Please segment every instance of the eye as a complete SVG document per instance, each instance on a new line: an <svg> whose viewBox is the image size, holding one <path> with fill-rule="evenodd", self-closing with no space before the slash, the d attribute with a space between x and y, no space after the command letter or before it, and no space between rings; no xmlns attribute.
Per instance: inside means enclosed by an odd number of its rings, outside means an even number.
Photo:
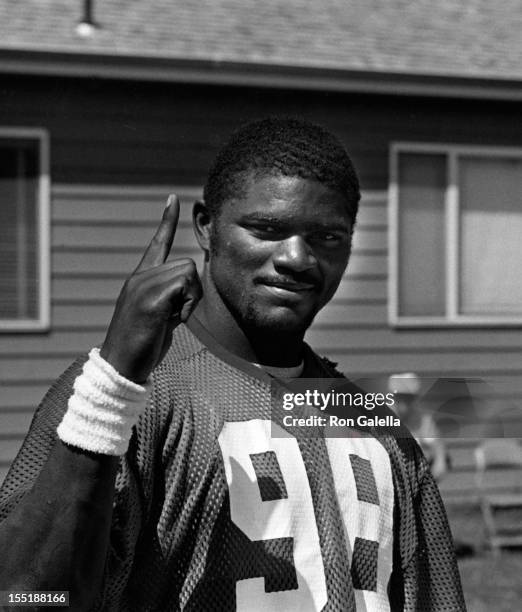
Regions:
<svg viewBox="0 0 522 612"><path fill-rule="evenodd" d="M262 238L266 238L270 239L279 238L284 232L283 228L280 227L275 224L267 223L256 223L252 228L255 234Z"/></svg>
<svg viewBox="0 0 522 612"><path fill-rule="evenodd" d="M312 238L317 241L324 242L329 242L329 243L341 241L342 237L336 233L325 231L318 231L313 234Z"/></svg>

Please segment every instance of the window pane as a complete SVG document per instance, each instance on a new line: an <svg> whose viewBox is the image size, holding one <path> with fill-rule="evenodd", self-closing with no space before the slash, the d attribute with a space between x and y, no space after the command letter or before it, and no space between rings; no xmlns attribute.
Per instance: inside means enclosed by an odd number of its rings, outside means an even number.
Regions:
<svg viewBox="0 0 522 612"><path fill-rule="evenodd" d="M0 143L0 319L34 319L38 317L38 243L37 220L38 160L38 142L33 140L22 140L1 138Z"/></svg>
<svg viewBox="0 0 522 612"><path fill-rule="evenodd" d="M445 316L445 272L444 255L445 249L444 226L444 209L446 182L446 157L442 155L407 153L399 156L399 316Z"/></svg>
<svg viewBox="0 0 522 612"><path fill-rule="evenodd" d="M461 277L460 311L465 314L503 315L522 314L522 274L522 161L518 159L466 157L460 159L459 170L461 218L461 251L460 255Z"/></svg>

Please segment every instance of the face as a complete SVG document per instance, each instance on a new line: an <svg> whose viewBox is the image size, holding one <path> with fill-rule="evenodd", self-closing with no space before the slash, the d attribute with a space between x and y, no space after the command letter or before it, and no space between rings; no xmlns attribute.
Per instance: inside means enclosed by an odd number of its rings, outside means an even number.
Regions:
<svg viewBox="0 0 522 612"><path fill-rule="evenodd" d="M351 224L345 197L313 180L277 175L248 179L244 197L224 203L211 233L209 268L211 279L225 304L239 322L250 328L291 333L303 333L309 327L318 311L332 298L341 280L348 261L351 243Z"/></svg>

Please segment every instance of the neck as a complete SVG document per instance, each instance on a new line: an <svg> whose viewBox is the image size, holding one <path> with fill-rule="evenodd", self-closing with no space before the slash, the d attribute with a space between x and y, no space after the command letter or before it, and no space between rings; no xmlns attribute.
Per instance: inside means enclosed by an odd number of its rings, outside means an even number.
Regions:
<svg viewBox="0 0 522 612"><path fill-rule="evenodd" d="M304 333L294 334L286 334L279 332L271 332L264 329L255 329L240 323L233 315L223 301L209 275L206 269L202 277L203 296L193 314L207 329L212 335L225 349L239 357L253 363L278 367L289 367L297 365L302 361Z"/></svg>

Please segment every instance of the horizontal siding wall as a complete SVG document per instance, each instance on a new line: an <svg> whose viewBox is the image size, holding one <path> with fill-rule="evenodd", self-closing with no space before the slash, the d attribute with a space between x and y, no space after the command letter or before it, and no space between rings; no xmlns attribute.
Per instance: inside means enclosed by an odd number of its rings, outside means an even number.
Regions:
<svg viewBox="0 0 522 612"><path fill-rule="evenodd" d="M228 87L182 83L127 82L120 80L24 76L2 74L2 95L0 107L0 125L44 127L50 131L51 143L52 181L61 183L146 185L201 184L222 141L242 123L258 117L273 114L298 114L329 127L346 145L365 189L386 189L388 185L389 146L393 141L439 142L491 145L520 146L522 139L519 104L512 102L413 97L335 92L322 92L245 87Z"/></svg>
<svg viewBox="0 0 522 612"><path fill-rule="evenodd" d="M35 408L51 383L76 356L102 341L122 283L138 262L158 223L169 191L177 191L183 201L175 243L176 255L193 257L200 265L201 257L192 232L191 204L200 194L199 187L149 187L54 185L52 197L52 331L47 334L0 334L0 482L21 444ZM353 378L377 376L384 382L389 373L414 370L421 376L479 376L492 384L494 400L522 406L522 329L465 329L393 330L387 324L387 195L385 191L366 191L363 198L350 263L335 298L318 316L307 336L308 342L319 352L338 362L341 369ZM455 443L456 469L443 486L448 496L471 495L474 489L471 441Z"/></svg>
<svg viewBox="0 0 522 612"><path fill-rule="evenodd" d="M198 263L201 257L192 233L191 216L192 202L202 194L198 187L148 188L117 186L108 187L55 185L52 190L51 291L51 331L47 333L0 334L0 483L4 477L27 431L35 409L50 385L74 358L102 341L113 311L115 301L125 279L137 265L160 220L168 193L177 192L182 204L175 244L176 254L181 257L193 257Z"/></svg>

